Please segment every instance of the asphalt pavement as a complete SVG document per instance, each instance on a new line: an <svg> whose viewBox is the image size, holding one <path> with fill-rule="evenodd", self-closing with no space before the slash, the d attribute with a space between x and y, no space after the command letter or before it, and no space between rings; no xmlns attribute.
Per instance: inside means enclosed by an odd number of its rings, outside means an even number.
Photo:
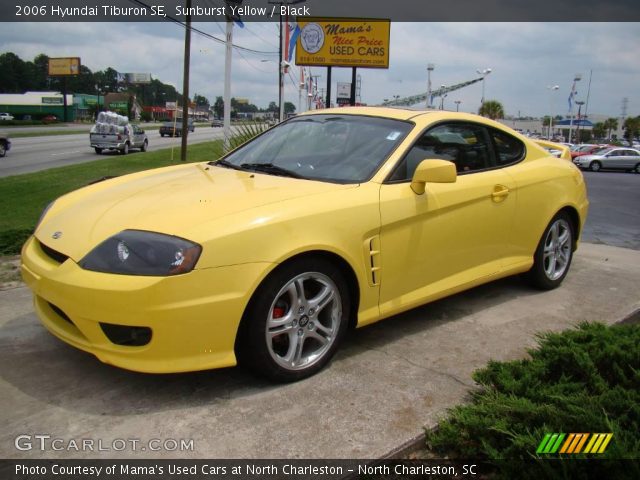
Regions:
<svg viewBox="0 0 640 480"><path fill-rule="evenodd" d="M86 133L16 138L11 139L12 146L6 157L0 160L0 177L23 174L58 167L99 160L111 155L119 155L116 151L105 152L101 155L96 154L89 144L88 127ZM145 128L149 142L148 150L152 151L173 146L179 148L181 144L181 137L160 137L158 126ZM223 129L206 126L200 126L188 135L188 143L193 144L220 139L223 135Z"/></svg>

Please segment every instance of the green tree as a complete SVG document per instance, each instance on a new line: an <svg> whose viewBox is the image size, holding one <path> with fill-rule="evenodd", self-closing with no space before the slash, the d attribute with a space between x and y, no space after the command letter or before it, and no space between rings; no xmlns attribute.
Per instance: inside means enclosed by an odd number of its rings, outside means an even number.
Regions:
<svg viewBox="0 0 640 480"><path fill-rule="evenodd" d="M623 129L625 130L624 138L630 142L631 142L640 135L640 116L635 117L630 117L626 118L623 125Z"/></svg>
<svg viewBox="0 0 640 480"><path fill-rule="evenodd" d="M224 115L224 102L222 97L221 96L217 96L213 108L214 113L217 118L222 118Z"/></svg>
<svg viewBox="0 0 640 480"><path fill-rule="evenodd" d="M618 120L615 118L608 118L604 123L605 128L608 133L606 138L611 139L612 131L618 129Z"/></svg>
<svg viewBox="0 0 640 480"><path fill-rule="evenodd" d="M504 110L503 106L499 101L495 100L486 100L479 109L478 113L482 116L488 117L493 120L500 119L504 118Z"/></svg>
<svg viewBox="0 0 640 480"><path fill-rule="evenodd" d="M604 138L607 132L607 128L606 128L604 123L602 122L597 122L593 127L592 132L594 137L597 138Z"/></svg>
<svg viewBox="0 0 640 480"><path fill-rule="evenodd" d="M11 52L0 54L0 72L3 72L0 76L0 92L7 93L22 93L26 91L25 86L25 81L27 71L25 63L15 54Z"/></svg>
<svg viewBox="0 0 640 480"><path fill-rule="evenodd" d="M267 111L272 112L278 112L279 110L278 104L276 102L272 101L271 103L270 101L268 108L267 106Z"/></svg>
<svg viewBox="0 0 640 480"><path fill-rule="evenodd" d="M193 102L198 106L204 106L209 107L210 103L207 98L201 95L196 93L193 98Z"/></svg>
<svg viewBox="0 0 640 480"><path fill-rule="evenodd" d="M284 107L284 113L287 114L291 113L295 113L296 109L295 105L293 103L289 102L285 102Z"/></svg>

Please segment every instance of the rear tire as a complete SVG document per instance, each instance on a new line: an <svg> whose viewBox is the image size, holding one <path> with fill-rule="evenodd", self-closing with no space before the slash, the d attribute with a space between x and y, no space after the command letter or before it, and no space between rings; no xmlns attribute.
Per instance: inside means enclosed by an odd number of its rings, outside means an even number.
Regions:
<svg viewBox="0 0 640 480"><path fill-rule="evenodd" d="M121 149L121 154L123 155L127 155L129 152L129 143L125 143L125 144L122 150Z"/></svg>
<svg viewBox="0 0 640 480"><path fill-rule="evenodd" d="M101 154L103 150L102 148L95 147L95 153L97 154Z"/></svg>
<svg viewBox="0 0 640 480"><path fill-rule="evenodd" d="M277 382L290 382L304 379L320 371L330 360L336 351L348 327L350 307L349 291L341 271L332 263L316 258L305 258L282 266L271 273L255 292L244 314L236 341L236 353L240 364Z"/></svg>
<svg viewBox="0 0 640 480"><path fill-rule="evenodd" d="M640 163L638 163L634 168L633 172L640 174Z"/></svg>
<svg viewBox="0 0 640 480"><path fill-rule="evenodd" d="M6 145L4 141L0 141L0 158L3 157L5 157L6 153Z"/></svg>
<svg viewBox="0 0 640 480"><path fill-rule="evenodd" d="M590 163L589 168L591 171L596 172L600 171L602 167L600 162L598 161L594 161Z"/></svg>
<svg viewBox="0 0 640 480"><path fill-rule="evenodd" d="M526 276L530 284L538 289L549 290L556 288L560 285L568 273L573 256L574 228L571 220L568 214L560 211L551 221L545 230L534 254L534 264Z"/></svg>

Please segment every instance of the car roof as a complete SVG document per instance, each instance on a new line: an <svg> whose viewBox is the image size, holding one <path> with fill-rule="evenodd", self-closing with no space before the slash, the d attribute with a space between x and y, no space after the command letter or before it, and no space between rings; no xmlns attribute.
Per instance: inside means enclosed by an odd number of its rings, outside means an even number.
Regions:
<svg viewBox="0 0 640 480"><path fill-rule="evenodd" d="M433 113L426 111L420 111L394 107L341 107L339 108L335 108L314 110L305 112L300 115L329 114L345 114L371 116L388 118L402 120L407 120L423 114Z"/></svg>

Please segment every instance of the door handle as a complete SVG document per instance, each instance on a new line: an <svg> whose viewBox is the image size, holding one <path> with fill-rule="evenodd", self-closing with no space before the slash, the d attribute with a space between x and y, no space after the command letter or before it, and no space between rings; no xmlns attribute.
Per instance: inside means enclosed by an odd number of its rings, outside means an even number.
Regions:
<svg viewBox="0 0 640 480"><path fill-rule="evenodd" d="M503 185L495 185L493 189L493 191L491 195L493 200L497 202L503 201L509 194L510 192L509 188Z"/></svg>

